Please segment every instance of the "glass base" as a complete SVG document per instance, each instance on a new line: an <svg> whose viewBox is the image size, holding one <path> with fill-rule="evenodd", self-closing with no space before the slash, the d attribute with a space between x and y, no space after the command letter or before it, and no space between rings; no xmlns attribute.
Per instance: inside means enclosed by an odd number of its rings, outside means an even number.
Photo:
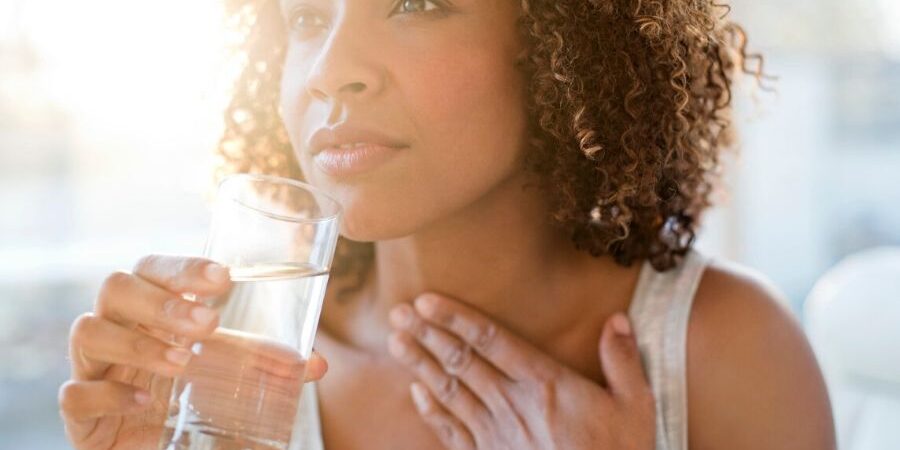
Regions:
<svg viewBox="0 0 900 450"><path fill-rule="evenodd" d="M176 430L168 426L164 429L160 444L160 450L288 450L288 443L257 438L229 430L212 427L207 424L190 424L176 436Z"/></svg>

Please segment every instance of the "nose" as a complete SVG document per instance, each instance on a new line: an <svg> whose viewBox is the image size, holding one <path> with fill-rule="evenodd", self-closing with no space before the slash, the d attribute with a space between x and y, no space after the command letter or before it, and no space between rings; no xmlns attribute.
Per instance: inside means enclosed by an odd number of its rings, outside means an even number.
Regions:
<svg viewBox="0 0 900 450"><path fill-rule="evenodd" d="M367 39L358 30L339 24L332 30L331 34L318 53L306 81L306 90L311 97L324 101L362 101L380 92L383 86L383 74L376 65L374 60L369 59L374 52L368 52L362 42Z"/></svg>

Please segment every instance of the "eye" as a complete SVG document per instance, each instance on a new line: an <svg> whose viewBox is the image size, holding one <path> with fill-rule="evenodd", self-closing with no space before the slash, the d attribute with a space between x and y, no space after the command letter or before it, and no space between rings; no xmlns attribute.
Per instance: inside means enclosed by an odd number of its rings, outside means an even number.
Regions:
<svg viewBox="0 0 900 450"><path fill-rule="evenodd" d="M428 0L401 0L395 11L399 13L422 13L436 10L440 8L434 1Z"/></svg>
<svg viewBox="0 0 900 450"><path fill-rule="evenodd" d="M289 14L288 21L288 26L293 30L302 33L325 27L326 23L321 14L320 14L314 9L306 7L301 7L294 10Z"/></svg>

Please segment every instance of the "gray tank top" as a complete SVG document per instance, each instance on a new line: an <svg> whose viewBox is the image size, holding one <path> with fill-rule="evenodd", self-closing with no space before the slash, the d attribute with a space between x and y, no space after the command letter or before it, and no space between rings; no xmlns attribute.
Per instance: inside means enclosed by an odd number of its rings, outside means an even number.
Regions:
<svg viewBox="0 0 900 450"><path fill-rule="evenodd" d="M694 296L709 258L692 249L677 268L661 273L654 270L648 262L643 263L629 311L646 371L655 397L656 407L656 450L687 450L686 346L688 321ZM289 450L324 450L318 406L316 383L307 383L303 389L294 435Z"/></svg>

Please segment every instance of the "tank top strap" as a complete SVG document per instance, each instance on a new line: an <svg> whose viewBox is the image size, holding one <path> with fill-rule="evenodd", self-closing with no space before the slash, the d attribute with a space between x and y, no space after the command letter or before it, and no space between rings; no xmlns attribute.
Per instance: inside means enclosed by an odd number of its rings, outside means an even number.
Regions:
<svg viewBox="0 0 900 450"><path fill-rule="evenodd" d="M695 250L690 250L677 267L662 273L656 271L648 262L644 262L629 310L642 359L655 397L656 407L656 450L687 450L687 418L686 357L687 329L693 299L705 268L708 264L708 258Z"/></svg>

